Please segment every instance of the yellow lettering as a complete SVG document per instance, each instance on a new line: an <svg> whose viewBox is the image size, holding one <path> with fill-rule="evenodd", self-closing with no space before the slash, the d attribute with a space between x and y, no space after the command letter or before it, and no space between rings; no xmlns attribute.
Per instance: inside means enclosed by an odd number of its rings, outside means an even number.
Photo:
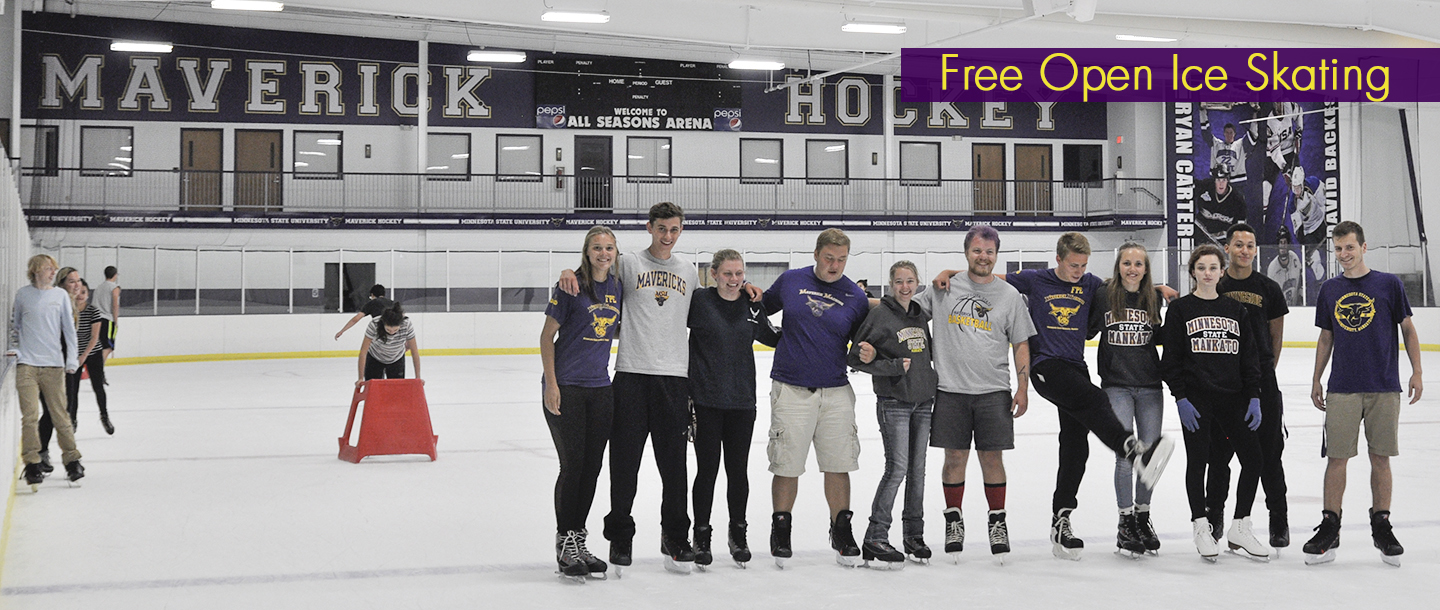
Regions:
<svg viewBox="0 0 1440 610"><path fill-rule="evenodd" d="M948 58L958 58L958 54L942 54L942 90L948 90L948 73L957 73L958 71L948 67Z"/></svg>
<svg viewBox="0 0 1440 610"><path fill-rule="evenodd" d="M1041 75L1042 83L1048 88L1054 91L1068 90L1076 81L1079 76L1079 70L1073 58L1064 53L1053 53L1042 60L1041 71ZM1047 67L1049 62L1056 57L1061 57L1069 63L1072 70L1072 78L1062 87L1057 87L1050 83L1047 76Z"/></svg>
<svg viewBox="0 0 1440 610"><path fill-rule="evenodd" d="M1257 86L1249 81L1246 81L1246 87L1252 91L1261 91L1269 87L1269 75L1263 70L1255 66L1255 58L1265 59L1265 55L1261 53L1253 53L1249 56L1247 64L1250 69L1261 77L1261 84Z"/></svg>

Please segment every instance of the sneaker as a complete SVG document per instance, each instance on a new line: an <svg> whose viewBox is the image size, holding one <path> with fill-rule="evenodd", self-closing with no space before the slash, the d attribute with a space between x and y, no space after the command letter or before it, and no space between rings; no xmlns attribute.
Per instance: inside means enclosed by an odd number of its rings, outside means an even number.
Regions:
<svg viewBox="0 0 1440 610"><path fill-rule="evenodd" d="M1053 516L1050 537L1052 544L1052 553L1056 558L1071 560L1079 560L1084 546L1083 540L1074 537L1071 525L1070 515L1074 508L1063 508Z"/></svg>
<svg viewBox="0 0 1440 610"><path fill-rule="evenodd" d="M557 562L560 574L571 577L583 577L589 573L589 569L579 554L577 546L578 532L572 530L556 534Z"/></svg>
<svg viewBox="0 0 1440 610"><path fill-rule="evenodd" d="M1218 545L1212 533L1211 524L1206 518L1203 517L1194 519L1193 523L1194 541L1197 550L1201 557L1211 562L1215 562L1219 553Z"/></svg>
<svg viewBox="0 0 1440 610"><path fill-rule="evenodd" d="M777 558L789 558L793 556L791 545L792 517L791 512L775 512L772 516L772 530L770 540L771 555Z"/></svg>
<svg viewBox="0 0 1440 610"><path fill-rule="evenodd" d="M1126 455L1131 458L1134 470L1143 485L1153 490L1162 474L1174 449L1174 440L1167 436L1162 436L1152 445L1147 447L1133 435L1126 441Z"/></svg>
<svg viewBox="0 0 1440 610"><path fill-rule="evenodd" d="M1233 520L1230 528L1226 535L1229 549L1233 551L1241 551L1251 558L1268 561L1273 553L1272 549L1263 543L1254 535L1249 516Z"/></svg>
<svg viewBox="0 0 1440 610"><path fill-rule="evenodd" d="M1157 552L1161 545L1151 520L1148 505L1142 510L1137 504L1137 509L1135 514L1137 529L1142 543L1148 552Z"/></svg>
<svg viewBox="0 0 1440 610"><path fill-rule="evenodd" d="M963 545L965 537L965 529L963 517L959 508L955 507L949 507L943 512L946 523L945 552L951 554L957 554L963 551Z"/></svg>
<svg viewBox="0 0 1440 610"><path fill-rule="evenodd" d="M585 564L590 575L603 578L608 568L606 562L593 555L588 549L586 543L588 535L588 531L583 529L576 532L576 550L578 555Z"/></svg>
<svg viewBox="0 0 1440 610"><path fill-rule="evenodd" d="M629 566L632 564L633 550L633 539L626 538L622 540L610 540L609 563L619 566Z"/></svg>
<svg viewBox="0 0 1440 610"><path fill-rule="evenodd" d="M64 465L65 467L67 475L67 479L71 482L75 482L81 479L85 476L85 470L78 459Z"/></svg>
<svg viewBox="0 0 1440 610"><path fill-rule="evenodd" d="M1006 513L1004 509L989 511L988 535L991 551L993 555L1004 555L1010 553L1010 547L1006 517Z"/></svg>
<svg viewBox="0 0 1440 610"><path fill-rule="evenodd" d="M728 546L733 561L743 564L751 560L752 554L748 546L747 535L747 530L748 524L743 521L729 523L729 529Z"/></svg>
<svg viewBox="0 0 1440 610"><path fill-rule="evenodd" d="M830 542L832 549L836 551L836 561L844 566L853 567L861 565L861 552L853 536L852 526L853 512L848 510L841 510L831 525L830 532Z"/></svg>
<svg viewBox="0 0 1440 610"><path fill-rule="evenodd" d="M703 566L707 566L713 563L713 555L711 547L712 537L712 527L709 525L696 525L694 533L695 564Z"/></svg>
<svg viewBox="0 0 1440 610"><path fill-rule="evenodd" d="M1339 537L1341 522L1339 514L1331 511L1322 511L1322 522L1313 530L1317 533L1303 545L1302 549L1306 556L1305 563L1311 565L1333 561L1335 557L1334 549L1339 546Z"/></svg>
<svg viewBox="0 0 1440 610"><path fill-rule="evenodd" d="M925 543L922 536L907 536L903 539L904 553L912 560L921 563L927 563L932 556L932 551Z"/></svg>
<svg viewBox="0 0 1440 610"><path fill-rule="evenodd" d="M902 568L905 560L905 554L896 549L886 540L865 541L861 549L862 558L868 567L885 569ZM872 565L871 561L880 562Z"/></svg>
<svg viewBox="0 0 1440 610"><path fill-rule="evenodd" d="M1271 547L1278 548L1288 547L1290 543L1290 538L1287 514L1282 512L1271 512L1269 519L1269 543Z"/></svg>
<svg viewBox="0 0 1440 610"><path fill-rule="evenodd" d="M1390 522L1390 511L1375 511L1371 508L1371 527L1374 546L1382 552L1382 558L1387 564L1399 566L1399 556L1403 554L1404 549L1393 534L1393 528Z"/></svg>
<svg viewBox="0 0 1440 610"><path fill-rule="evenodd" d="M684 537L672 537L662 534L661 539L660 551L664 557L665 568L669 571L682 574L689 574L693 569L696 558L696 554L688 539Z"/></svg>

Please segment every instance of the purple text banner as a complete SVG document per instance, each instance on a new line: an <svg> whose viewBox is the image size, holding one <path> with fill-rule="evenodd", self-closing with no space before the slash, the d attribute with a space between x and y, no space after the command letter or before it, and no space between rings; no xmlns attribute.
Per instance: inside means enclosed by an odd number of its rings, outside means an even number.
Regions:
<svg viewBox="0 0 1440 610"><path fill-rule="evenodd" d="M1364 102L1440 102L1440 49L1339 48L1261 49L1226 48L1222 49L973 49L905 48L902 53L902 98L903 102L1163 102L1188 101L1225 102Z"/></svg>

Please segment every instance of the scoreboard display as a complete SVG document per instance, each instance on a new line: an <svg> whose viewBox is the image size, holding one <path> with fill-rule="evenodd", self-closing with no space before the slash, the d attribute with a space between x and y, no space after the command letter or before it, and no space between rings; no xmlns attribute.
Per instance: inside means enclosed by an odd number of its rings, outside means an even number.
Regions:
<svg viewBox="0 0 1440 610"><path fill-rule="evenodd" d="M536 126L540 128L737 131L743 128L741 113L742 93L738 74L725 66L711 63L557 54L536 58L535 65Z"/></svg>

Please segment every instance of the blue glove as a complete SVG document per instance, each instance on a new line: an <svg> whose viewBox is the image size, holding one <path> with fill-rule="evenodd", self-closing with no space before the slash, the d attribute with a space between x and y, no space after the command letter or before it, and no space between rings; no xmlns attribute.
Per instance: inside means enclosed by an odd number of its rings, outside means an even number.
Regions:
<svg viewBox="0 0 1440 610"><path fill-rule="evenodd" d="M1247 407L1245 421L1249 429L1253 431L1258 429L1261 424L1262 416L1260 408L1260 402L1259 398L1251 398Z"/></svg>
<svg viewBox="0 0 1440 610"><path fill-rule="evenodd" d="M1177 401L1177 407L1183 428L1189 432L1194 432L1198 431L1200 415L1197 410L1187 398L1182 398Z"/></svg>

